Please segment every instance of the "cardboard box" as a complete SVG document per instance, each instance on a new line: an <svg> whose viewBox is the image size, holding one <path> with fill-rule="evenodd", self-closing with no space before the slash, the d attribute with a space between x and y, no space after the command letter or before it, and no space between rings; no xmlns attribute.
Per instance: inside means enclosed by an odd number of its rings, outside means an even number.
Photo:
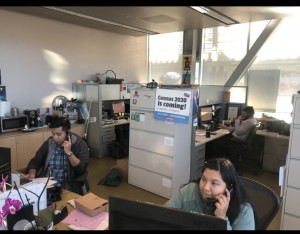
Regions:
<svg viewBox="0 0 300 234"><path fill-rule="evenodd" d="M100 213L105 211L106 213L108 206L108 200L101 198L92 193L89 193L76 199L75 200L76 209L77 209L86 214L90 216L94 216Z"/></svg>
<svg viewBox="0 0 300 234"><path fill-rule="evenodd" d="M226 103L230 102L230 91L224 91L224 102Z"/></svg>

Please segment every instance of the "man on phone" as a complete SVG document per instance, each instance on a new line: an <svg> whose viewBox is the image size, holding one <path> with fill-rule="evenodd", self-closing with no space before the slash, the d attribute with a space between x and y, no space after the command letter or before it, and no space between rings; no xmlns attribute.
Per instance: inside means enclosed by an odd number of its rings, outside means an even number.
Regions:
<svg viewBox="0 0 300 234"><path fill-rule="evenodd" d="M230 133L220 138L210 142L210 144L207 144L206 151L207 149L207 158L220 157L229 157L229 150L231 144L233 144L233 140L244 142L245 141L253 126L256 125L257 121L254 117L255 112L252 106L247 106L242 109L241 114L241 115L237 117L234 121L234 126L219 125L222 129L226 129L230 131Z"/></svg>
<svg viewBox="0 0 300 234"><path fill-rule="evenodd" d="M38 150L33 158L29 162L26 171L28 180L38 177L47 177L49 172L51 177L58 181L64 188L76 193L82 194L81 183L74 180L77 175L84 174L87 170L89 159L89 152L87 144L83 138L70 131L71 126L69 120L64 117L55 117L49 126L52 134L42 145Z"/></svg>

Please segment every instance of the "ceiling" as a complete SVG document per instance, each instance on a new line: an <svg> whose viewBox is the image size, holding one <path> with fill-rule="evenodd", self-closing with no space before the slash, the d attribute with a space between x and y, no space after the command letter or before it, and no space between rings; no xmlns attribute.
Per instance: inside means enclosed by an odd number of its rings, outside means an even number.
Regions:
<svg viewBox="0 0 300 234"><path fill-rule="evenodd" d="M156 34L182 31L186 31L211 27L225 26L227 25L206 15L200 13L189 7L183 6L137 6L139 7L131 6L111 7L93 6L89 7L85 6L42 7L21 7L15 6L13 7L0 7L2 9L18 12L60 21L91 28L99 30L103 30L116 33L134 36L144 36L148 34ZM249 22L282 18L296 15L300 15L300 7L279 7L275 6L267 7L258 7L250 6L244 7L227 6L223 7L209 7L217 11L239 23L245 23Z"/></svg>

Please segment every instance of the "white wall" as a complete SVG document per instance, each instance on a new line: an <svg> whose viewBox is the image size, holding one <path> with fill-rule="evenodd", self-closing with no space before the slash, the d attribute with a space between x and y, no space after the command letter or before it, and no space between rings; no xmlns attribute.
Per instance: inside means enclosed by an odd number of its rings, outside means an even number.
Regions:
<svg viewBox="0 0 300 234"><path fill-rule="evenodd" d="M7 101L11 101L11 106L17 106L20 110L20 114L25 109L32 109L41 108L42 114L47 106L51 109L54 96L63 95L70 99L72 98L72 82L79 80L93 79L96 73L103 73L107 70L112 69L116 74L118 78L122 78L127 82L132 81L147 82L147 37L135 37L101 31L33 16L8 11L0 9L0 66L2 77L2 85L6 86L6 93Z"/></svg>

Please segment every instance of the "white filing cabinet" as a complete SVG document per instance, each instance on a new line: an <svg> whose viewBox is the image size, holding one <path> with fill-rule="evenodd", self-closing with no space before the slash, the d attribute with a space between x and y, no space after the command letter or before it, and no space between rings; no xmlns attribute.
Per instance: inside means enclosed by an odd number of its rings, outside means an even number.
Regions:
<svg viewBox="0 0 300 234"><path fill-rule="evenodd" d="M205 146L195 148L195 134L196 126L192 126L195 116L192 103L190 110L189 121L187 124L161 120L155 119L154 117L156 89L139 88L131 91L131 96L130 113L131 117L130 126L129 163L128 182L131 184L167 198L170 198L180 187L191 179L195 179L200 176L201 170L204 164L205 154L201 153ZM187 91L193 91L190 87Z"/></svg>
<svg viewBox="0 0 300 234"><path fill-rule="evenodd" d="M300 230L300 204L299 200L300 196L300 95L296 94L293 98L293 110L291 127L290 132L290 138L289 147L286 164L286 175L284 187L283 203L281 223L281 230Z"/></svg>

